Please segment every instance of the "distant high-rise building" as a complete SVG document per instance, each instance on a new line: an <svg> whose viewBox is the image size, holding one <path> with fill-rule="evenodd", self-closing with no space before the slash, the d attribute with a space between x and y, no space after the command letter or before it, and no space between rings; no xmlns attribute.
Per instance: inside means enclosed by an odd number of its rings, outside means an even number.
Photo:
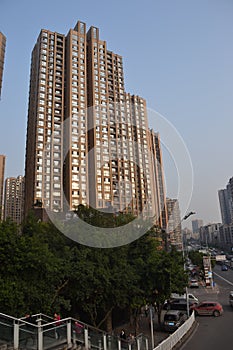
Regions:
<svg viewBox="0 0 233 350"><path fill-rule="evenodd" d="M222 220L223 225L227 225L233 222L233 176L231 179L230 177L228 184L227 184L225 189L222 189L218 191L218 193L220 208Z"/></svg>
<svg viewBox="0 0 233 350"><path fill-rule="evenodd" d="M195 233L199 233L199 228L203 226L203 220L197 219L196 220L192 220L192 232Z"/></svg>
<svg viewBox="0 0 233 350"><path fill-rule="evenodd" d="M218 193L220 207L222 222L224 224L230 224L231 222L231 195L229 189L229 184L226 189L219 190Z"/></svg>
<svg viewBox="0 0 233 350"><path fill-rule="evenodd" d="M167 198L166 202L167 204L167 214L168 216L167 231L169 242L170 245L176 246L177 250L181 251L183 248L182 236L181 217L179 205L179 203L177 199L173 199Z"/></svg>
<svg viewBox="0 0 233 350"><path fill-rule="evenodd" d="M211 245L215 245L220 242L220 229L222 225L219 223L213 223L211 224L210 224L200 227L200 241L202 245L207 245L205 246Z"/></svg>
<svg viewBox="0 0 233 350"><path fill-rule="evenodd" d="M222 248L227 250L228 249L232 250L233 242L233 188L233 177L231 177L228 182L225 189L222 189L218 191L219 202L222 221L222 224L219 229L219 234L217 237L217 241Z"/></svg>
<svg viewBox="0 0 233 350"><path fill-rule="evenodd" d="M4 206L4 219L10 218L15 222L18 224L22 223L24 217L23 212L24 214L24 177L22 176L18 176L17 178L11 177L6 179L5 182Z"/></svg>
<svg viewBox="0 0 233 350"><path fill-rule="evenodd" d="M5 166L5 159L6 159L5 155L0 155L0 222L3 218L3 199L4 183Z"/></svg>
<svg viewBox="0 0 233 350"><path fill-rule="evenodd" d="M125 92L122 57L108 50L105 41L99 39L99 29L93 26L86 33L86 23L78 22L74 29L70 29L67 35L42 29L32 53L26 151L25 180L25 215L34 205L57 212L68 210L75 210L79 204L88 205L97 209L110 209L114 211L129 212L135 215L142 214L153 218L162 226L166 226L166 206L160 145L158 135L149 131L148 124L146 102L143 98Z"/></svg>
<svg viewBox="0 0 233 350"><path fill-rule="evenodd" d="M0 31L0 99L1 97L2 84L3 76L4 63L5 57L6 40L6 38Z"/></svg>
<svg viewBox="0 0 233 350"><path fill-rule="evenodd" d="M226 188L229 194L229 200L230 214L230 219L232 224L233 222L233 178L232 176L229 180L228 184L227 184Z"/></svg>

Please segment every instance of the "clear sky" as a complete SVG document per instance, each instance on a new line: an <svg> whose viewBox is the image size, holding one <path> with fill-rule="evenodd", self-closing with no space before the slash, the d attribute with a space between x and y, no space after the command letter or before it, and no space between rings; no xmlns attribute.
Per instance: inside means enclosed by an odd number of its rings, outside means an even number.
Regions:
<svg viewBox="0 0 233 350"><path fill-rule="evenodd" d="M88 28L92 25L100 28L100 38L107 41L107 48L123 56L123 60L126 91L144 97L149 108L165 118L179 134L190 156L193 175L187 192L191 192L190 204L184 210L194 210L197 214L189 219L203 219L204 223L221 222L217 191L225 187L233 172L232 152L233 138L233 0L148 0L140 1L122 0L114 1L108 0L90 1L70 0L63 1L57 0L0 0L0 30L7 38L7 43L0 110L1 125L0 130L0 154L5 154L7 158L6 169L6 177L24 175L24 164L31 51L42 28L65 34L80 20L86 23ZM166 136L158 128L159 124L154 114L149 113L149 126L161 133L161 140L164 147L163 155L168 197L176 197L178 179L187 166L181 167L176 171L176 160L166 151L167 145Z"/></svg>

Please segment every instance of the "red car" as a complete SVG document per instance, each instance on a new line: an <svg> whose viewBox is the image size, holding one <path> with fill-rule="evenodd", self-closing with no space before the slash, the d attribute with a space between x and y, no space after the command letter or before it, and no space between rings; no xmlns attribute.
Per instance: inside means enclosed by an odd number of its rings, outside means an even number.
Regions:
<svg viewBox="0 0 233 350"><path fill-rule="evenodd" d="M223 312L223 308L221 304L217 302L213 301L204 301L196 305L192 305L190 308L190 310L194 310L196 316L197 315L212 315L216 317L220 316Z"/></svg>

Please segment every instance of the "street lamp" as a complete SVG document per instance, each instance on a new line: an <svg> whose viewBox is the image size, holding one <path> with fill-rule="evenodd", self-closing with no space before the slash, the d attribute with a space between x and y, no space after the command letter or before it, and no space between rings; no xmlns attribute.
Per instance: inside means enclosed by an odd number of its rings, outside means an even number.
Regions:
<svg viewBox="0 0 233 350"><path fill-rule="evenodd" d="M181 222L186 220L192 215L197 214L193 211L191 211L185 215L181 221ZM184 259L184 240L182 236L182 245L183 257Z"/></svg>
<svg viewBox="0 0 233 350"><path fill-rule="evenodd" d="M152 305L149 306L150 315L150 319L151 333L151 337L152 349L154 349L154 336L153 321L153 313L154 309Z"/></svg>
<svg viewBox="0 0 233 350"><path fill-rule="evenodd" d="M190 212L184 216L184 219L183 217L182 221L185 220L190 216L196 214L196 213L192 211Z"/></svg>
<svg viewBox="0 0 233 350"><path fill-rule="evenodd" d="M188 293L188 289L187 285L185 289L186 293L186 301L187 313L188 318L189 316L189 302ZM196 214L195 212L191 211L185 215L181 221L181 222L187 219L192 215ZM185 260L184 245L184 241L182 236L182 252L184 263L184 272L185 270Z"/></svg>

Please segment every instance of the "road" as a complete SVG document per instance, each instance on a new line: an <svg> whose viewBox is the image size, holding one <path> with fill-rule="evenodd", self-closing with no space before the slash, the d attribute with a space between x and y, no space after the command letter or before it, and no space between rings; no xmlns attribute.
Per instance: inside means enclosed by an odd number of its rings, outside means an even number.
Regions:
<svg viewBox="0 0 233 350"><path fill-rule="evenodd" d="M224 313L222 316L216 318L211 316L197 316L198 326L187 342L180 348L183 350L205 350L209 349L214 350L233 350L233 310L229 304L229 293L233 288L233 270L221 271L221 267L217 265L214 269L214 280L216 284L215 289L207 289L203 287L190 291L198 297L200 301L207 300L214 300L218 301L223 305Z"/></svg>

